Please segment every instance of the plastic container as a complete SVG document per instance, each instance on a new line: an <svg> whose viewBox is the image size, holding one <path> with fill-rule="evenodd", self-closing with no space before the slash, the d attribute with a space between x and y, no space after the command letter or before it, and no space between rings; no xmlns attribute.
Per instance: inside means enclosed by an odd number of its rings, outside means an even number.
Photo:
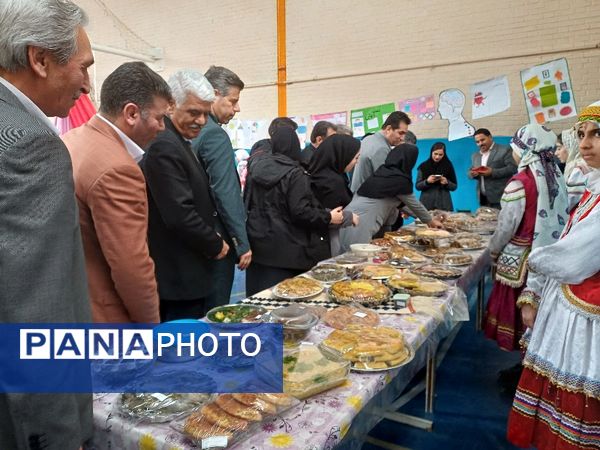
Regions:
<svg viewBox="0 0 600 450"><path fill-rule="evenodd" d="M364 257L371 257L377 255L382 249L380 246L371 244L358 243L356 244L351 244L350 247L351 251L356 255Z"/></svg>
<svg viewBox="0 0 600 450"><path fill-rule="evenodd" d="M340 385L346 381L351 364L335 353L308 343L304 343L292 350L284 352L283 373L284 391L289 394L299 399L304 399Z"/></svg>
<svg viewBox="0 0 600 450"><path fill-rule="evenodd" d="M284 345L290 345L297 344L305 340L314 326L318 323L319 319L316 315L307 308L294 304L289 306L275 309L265 316L265 321L271 323L278 323L283 325L283 329Z"/></svg>

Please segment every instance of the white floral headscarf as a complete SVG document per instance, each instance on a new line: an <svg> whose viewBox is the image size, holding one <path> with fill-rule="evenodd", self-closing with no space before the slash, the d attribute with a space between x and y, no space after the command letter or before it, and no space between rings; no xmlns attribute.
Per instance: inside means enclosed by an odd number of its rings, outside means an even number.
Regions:
<svg viewBox="0 0 600 450"><path fill-rule="evenodd" d="M554 243L558 240L568 217L568 197L563 176L555 163L554 152L556 145L556 135L550 130L538 124L530 124L520 128L512 139L510 144L512 148L521 158L518 169L520 173L529 168L534 176L538 193L536 220L533 239L532 249Z"/></svg>

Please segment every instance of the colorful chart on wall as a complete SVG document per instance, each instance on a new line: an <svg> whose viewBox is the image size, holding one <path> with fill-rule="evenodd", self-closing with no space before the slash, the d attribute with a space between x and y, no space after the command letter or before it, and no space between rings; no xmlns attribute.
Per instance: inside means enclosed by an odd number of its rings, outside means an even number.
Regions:
<svg viewBox="0 0 600 450"><path fill-rule="evenodd" d="M539 124L560 120L577 115L574 97L568 69L568 64L566 58L561 58L521 71L521 79L530 121Z"/></svg>
<svg viewBox="0 0 600 450"><path fill-rule="evenodd" d="M309 125L311 124L310 120L310 116L292 116L291 119L295 121L298 125L296 132L300 141L301 149L305 148L307 142L309 137L309 132L312 130L309 130Z"/></svg>
<svg viewBox="0 0 600 450"><path fill-rule="evenodd" d="M268 138L268 128L269 122L266 120L250 120L232 119L228 124L223 126L230 138L234 149L250 149L255 142L264 138Z"/></svg>
<svg viewBox="0 0 600 450"><path fill-rule="evenodd" d="M339 125L346 125L347 121L347 111L330 113L318 114L310 115L313 126L317 121L327 121L334 124Z"/></svg>
<svg viewBox="0 0 600 450"><path fill-rule="evenodd" d="M434 120L436 112L435 105L434 94L414 98L402 100L398 102L398 110L406 113L410 117L412 122L416 122L424 120Z"/></svg>
<svg viewBox="0 0 600 450"><path fill-rule="evenodd" d="M355 137L361 137L368 133L373 133L379 131L387 118L391 113L395 111L395 103L388 103L375 106L354 110L351 111L351 127Z"/></svg>
<svg viewBox="0 0 600 450"><path fill-rule="evenodd" d="M509 109L511 105L510 93L508 84L508 80L506 76L500 76L495 78L475 83L470 86L472 119L477 119L493 115Z"/></svg>

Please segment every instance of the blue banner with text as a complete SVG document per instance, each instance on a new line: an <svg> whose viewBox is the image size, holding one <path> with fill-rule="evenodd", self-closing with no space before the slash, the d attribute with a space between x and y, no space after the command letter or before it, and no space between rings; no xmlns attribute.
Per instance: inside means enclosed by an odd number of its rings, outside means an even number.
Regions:
<svg viewBox="0 0 600 450"><path fill-rule="evenodd" d="M210 324L198 321L186 321L157 324L50 324L44 323L0 324L0 393L193 393L242 393L282 392L283 332L280 324Z"/></svg>

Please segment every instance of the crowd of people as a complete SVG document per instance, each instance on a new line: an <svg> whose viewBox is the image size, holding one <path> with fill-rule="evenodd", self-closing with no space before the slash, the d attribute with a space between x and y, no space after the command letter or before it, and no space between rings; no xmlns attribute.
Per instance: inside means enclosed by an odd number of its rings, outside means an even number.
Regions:
<svg viewBox="0 0 600 450"><path fill-rule="evenodd" d="M429 210L453 211L451 194L460 183L443 143L435 143L412 179L419 152L409 116L399 110L390 114L379 131L359 141L348 128L323 121L315 124L308 147L302 151L293 120L284 116L272 120L268 138L255 143L248 160L245 189L241 190L231 143L223 127L238 113L244 82L230 69L213 65L203 74L194 70L178 70L166 81L142 62L122 63L101 85L99 112L84 125L59 137L46 116L66 116L77 97L90 91L88 68L95 62L84 27L88 18L76 4L63 0L13 1L0 3L0 251L1 321L6 322L54 322L149 323L204 316L210 308L230 302L235 266L245 271L248 297L313 267L318 262L345 251L354 243L364 243L398 224L398 217L409 213L432 228L443 228L443 216L433 216ZM575 126L558 137L542 125L530 124L518 129L508 147L495 143L489 130L481 128L473 134L480 151L473 154L467 177L477 180L479 204L500 209L498 226L488 247L497 269L488 308L485 333L508 351L526 345L521 376L509 422L508 437L515 445L545 448L600 448L597 426L600 415L600 358L595 354L600 303L596 229L600 207L600 102L583 109ZM4 394L0 396L0 449L77 449L92 436L91 395Z"/></svg>

